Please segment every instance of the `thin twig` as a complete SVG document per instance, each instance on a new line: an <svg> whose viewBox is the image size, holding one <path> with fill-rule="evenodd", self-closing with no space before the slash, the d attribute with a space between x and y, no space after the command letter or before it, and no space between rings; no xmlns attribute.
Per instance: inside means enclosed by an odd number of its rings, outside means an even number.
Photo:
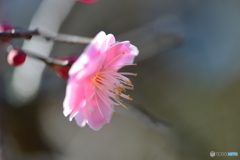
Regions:
<svg viewBox="0 0 240 160"><path fill-rule="evenodd" d="M44 56L40 54L36 53L33 52L25 49L21 49L27 56L37 59L44 62L45 63L50 66L54 65L55 66L67 66L71 67L72 64L68 62L70 61L66 60L61 60L49 57ZM8 44L8 45L4 47L7 49L4 49L8 52L9 52L13 49L18 47L14 47L13 45Z"/></svg>
<svg viewBox="0 0 240 160"><path fill-rule="evenodd" d="M33 30L15 29L11 29L13 30L5 31L0 33L0 39L3 39L10 38L8 39L17 38L31 39L33 35L34 36L37 36L35 35L41 36L47 39L48 40L50 40L63 43L80 44L88 44L91 42L92 38L79 36L64 34L58 34L47 31L40 30L38 29Z"/></svg>
<svg viewBox="0 0 240 160"><path fill-rule="evenodd" d="M64 34L56 34L40 30L39 29L39 33L40 35L48 40L52 40L58 42L66 43L77 44L89 44L91 42L92 38L79 36Z"/></svg>
<svg viewBox="0 0 240 160"><path fill-rule="evenodd" d="M30 39L33 38L31 37L35 35L39 35L39 34L38 30L26 30L12 29L13 30L5 31L0 33L0 39L4 39L8 38L10 39L15 38L19 38Z"/></svg>
<svg viewBox="0 0 240 160"><path fill-rule="evenodd" d="M48 65L53 66L51 65L58 66L68 66L70 67L71 65L68 60L63 60L55 59L50 57L46 57L36 53L23 49L22 49L24 53L28 56L42 61Z"/></svg>

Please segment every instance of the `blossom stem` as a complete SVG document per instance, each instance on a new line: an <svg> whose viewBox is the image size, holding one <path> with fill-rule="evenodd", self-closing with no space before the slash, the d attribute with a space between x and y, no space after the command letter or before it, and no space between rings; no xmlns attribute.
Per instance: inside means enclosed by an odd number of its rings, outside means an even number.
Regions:
<svg viewBox="0 0 240 160"><path fill-rule="evenodd" d="M41 36L47 39L48 40L50 40L63 43L80 44L88 44L91 42L92 38L79 36L64 34L57 34L37 29L33 30L14 29L13 29L12 30L6 31L0 33L0 39L3 39L10 38L8 39L17 38L31 39L33 35L34 36Z"/></svg>

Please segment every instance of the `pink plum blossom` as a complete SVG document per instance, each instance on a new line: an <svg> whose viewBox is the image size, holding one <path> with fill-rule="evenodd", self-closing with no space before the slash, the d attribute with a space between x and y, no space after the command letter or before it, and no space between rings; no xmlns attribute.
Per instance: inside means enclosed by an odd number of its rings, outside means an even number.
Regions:
<svg viewBox="0 0 240 160"><path fill-rule="evenodd" d="M93 3L99 0L77 0L85 3Z"/></svg>
<svg viewBox="0 0 240 160"><path fill-rule="evenodd" d="M134 59L138 54L138 49L128 41L116 42L115 37L111 34L106 35L102 30L92 41L86 48L80 57L75 62L69 70L69 77L66 92L66 96L63 104L64 108L63 112L65 116L69 116L70 122L74 117L79 126L83 127L87 124L94 130L99 130L105 123L109 123L114 112L114 106L121 106L127 108L120 99L120 97L130 100L133 100L130 96L123 93L128 89L133 89L133 85L129 78L125 77L125 75L136 76L136 74L127 72L118 72L119 69L128 65L137 65L133 63Z"/></svg>

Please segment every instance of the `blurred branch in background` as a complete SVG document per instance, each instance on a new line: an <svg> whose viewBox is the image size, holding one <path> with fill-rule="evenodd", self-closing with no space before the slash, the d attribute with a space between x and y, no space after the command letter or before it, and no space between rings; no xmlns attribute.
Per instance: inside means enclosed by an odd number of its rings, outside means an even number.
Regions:
<svg viewBox="0 0 240 160"><path fill-rule="evenodd" d="M161 52L163 52L169 49L172 49L182 44L184 40L184 36L185 36L183 24L177 16L169 15L165 15L167 16L161 16L157 18L157 19L150 23L135 29L127 32L117 37L119 40L123 40L128 39L130 40L132 44L133 44L139 47L140 53L138 57L136 57L136 61L141 61Z"/></svg>
<svg viewBox="0 0 240 160"><path fill-rule="evenodd" d="M157 116L152 114L144 108L147 108L139 104L129 103L127 105L129 109L128 110L121 108L116 108L117 112L123 115L131 118L134 119L138 122L143 126L146 128L156 131L160 133L170 133L171 128L171 124L166 121L156 117Z"/></svg>
<svg viewBox="0 0 240 160"><path fill-rule="evenodd" d="M10 103L16 106L21 106L26 104L33 100L37 93L39 89L40 83L42 78L43 70L46 65L33 59L29 58L27 62L22 66L15 69L13 73L12 78L11 84L9 90L8 99ZM70 11L72 7L76 1L72 0L67 1L63 0L60 2L57 0L43 0L38 10L33 17L29 28L40 28L44 30L48 30L54 33L58 33L58 31L63 21ZM53 42L47 41L43 38L39 37L34 37L29 41L24 42L23 49L25 49L34 52L41 53L45 56L49 55L53 46ZM30 85L32 87L26 87Z"/></svg>

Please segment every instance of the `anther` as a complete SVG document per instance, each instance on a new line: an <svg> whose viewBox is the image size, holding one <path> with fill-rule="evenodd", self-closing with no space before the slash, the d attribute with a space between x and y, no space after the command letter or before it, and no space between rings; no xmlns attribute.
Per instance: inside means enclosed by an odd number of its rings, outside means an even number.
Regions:
<svg viewBox="0 0 240 160"><path fill-rule="evenodd" d="M137 63L132 64L135 66L137 66Z"/></svg>
<svg viewBox="0 0 240 160"><path fill-rule="evenodd" d="M132 101L134 99L130 97L130 95L128 95L128 99Z"/></svg>
<svg viewBox="0 0 240 160"><path fill-rule="evenodd" d="M132 84L132 82L130 81L125 82L128 84Z"/></svg>

